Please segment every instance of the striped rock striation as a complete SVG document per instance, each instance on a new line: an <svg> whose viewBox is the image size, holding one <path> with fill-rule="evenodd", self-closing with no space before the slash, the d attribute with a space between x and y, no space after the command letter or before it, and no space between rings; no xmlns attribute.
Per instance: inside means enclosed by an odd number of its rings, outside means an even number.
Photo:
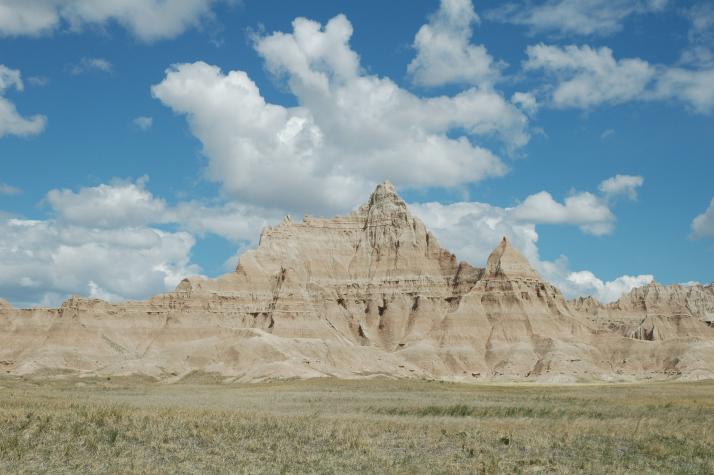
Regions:
<svg viewBox="0 0 714 475"><path fill-rule="evenodd" d="M171 382L196 372L216 373L230 381L257 381L279 378L339 377L348 378L381 376L465 380L526 380L556 382L682 378L697 379L714 377L714 328L710 327L714 306L714 286L668 287L653 285L637 289L613 304L603 305L590 298L567 301L558 289L544 281L505 237L481 269L456 260L409 210L389 182L379 185L367 202L348 216L327 219L307 217L300 223L289 219L263 231L257 248L243 254L235 272L213 279L186 277L174 291L143 301L116 303L72 297L57 308L16 309L0 300L0 371L11 374L146 375Z"/></svg>

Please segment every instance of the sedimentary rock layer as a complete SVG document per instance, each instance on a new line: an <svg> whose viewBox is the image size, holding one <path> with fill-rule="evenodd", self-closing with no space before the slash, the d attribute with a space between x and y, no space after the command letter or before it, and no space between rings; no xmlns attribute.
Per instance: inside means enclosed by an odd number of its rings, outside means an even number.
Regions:
<svg viewBox="0 0 714 475"><path fill-rule="evenodd" d="M195 371L215 372L231 380L254 381L274 378L334 376L347 378L379 375L464 380L531 380L556 382L623 379L706 378L714 376L713 286L663 287L655 284L636 290L611 305L602 305L590 298L567 302L558 289L544 281L504 237L483 270L456 260L410 211L390 183L379 185L366 204L348 216L328 219L306 217L301 223L288 219L263 231L258 248L243 254L235 272L213 279L185 278L174 292L159 295L147 301L113 304L98 300L71 298L58 309L15 309L0 300L0 370L13 374L58 371L92 375L143 374L172 381Z"/></svg>

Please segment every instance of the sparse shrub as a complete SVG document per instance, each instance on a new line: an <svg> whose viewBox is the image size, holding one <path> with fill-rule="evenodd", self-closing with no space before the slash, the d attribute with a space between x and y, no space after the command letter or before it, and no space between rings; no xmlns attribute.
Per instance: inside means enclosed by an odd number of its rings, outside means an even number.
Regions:
<svg viewBox="0 0 714 475"><path fill-rule="evenodd" d="M107 432L106 436L107 442L111 445L113 445L116 441L119 434L118 430L114 428L112 428Z"/></svg>

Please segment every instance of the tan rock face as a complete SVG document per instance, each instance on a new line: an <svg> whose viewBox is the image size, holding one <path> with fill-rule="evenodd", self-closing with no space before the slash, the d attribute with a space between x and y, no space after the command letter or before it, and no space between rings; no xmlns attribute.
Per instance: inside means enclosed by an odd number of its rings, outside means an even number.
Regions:
<svg viewBox="0 0 714 475"><path fill-rule="evenodd" d="M672 315L688 315L701 319L714 314L714 283L707 286L698 285L686 286L677 285L663 286L654 282L649 285L634 289L629 293L610 306L613 310L626 312L639 311L649 314Z"/></svg>
<svg viewBox="0 0 714 475"><path fill-rule="evenodd" d="M486 273L486 278L500 278L508 280L519 279L524 279L541 280L539 275L533 270L526 258L513 248L505 236L500 244L492 253L487 260Z"/></svg>
<svg viewBox="0 0 714 475"><path fill-rule="evenodd" d="M591 298L574 300L571 304L574 310L582 314L598 327L608 329L629 337L644 340L668 340L685 337L698 338L711 338L710 328L714 322L714 284L685 286L677 285L665 286L653 282L648 285L634 289L611 304L603 305Z"/></svg>
<svg viewBox="0 0 714 475"><path fill-rule="evenodd" d="M145 301L110 304L102 301L71 298L58 309L15 310L0 303L0 370L18 375L43 370L69 370L84 374L146 374L170 380L193 371L208 371L247 381L287 377L357 377L377 375L450 379L563 381L681 377L700 378L714 375L714 330L704 321L714 302L711 288L634 293L607 307L589 298L567 303L558 289L545 282L505 238L489 258L485 270L458 262L408 209L389 182L379 186L365 204L348 216L327 219L307 217L301 222L286 221L263 231L258 248L243 254L235 272L213 280L186 278L174 291Z"/></svg>

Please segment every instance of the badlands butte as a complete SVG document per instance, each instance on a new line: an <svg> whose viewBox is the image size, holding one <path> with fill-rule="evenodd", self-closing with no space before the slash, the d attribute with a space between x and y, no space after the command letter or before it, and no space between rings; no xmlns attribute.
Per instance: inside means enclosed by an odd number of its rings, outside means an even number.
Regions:
<svg viewBox="0 0 714 475"><path fill-rule="evenodd" d="M631 291L614 303L604 305L591 298L567 301L558 289L543 280L504 237L482 269L458 261L411 213L388 181L378 186L367 203L348 216L325 219L307 217L299 223L286 218L281 224L263 230L258 248L242 255L235 272L213 279L185 278L174 291L147 300L116 303L72 297L56 309L16 309L0 300L0 372L12 374L146 375L171 382L197 372L214 373L229 381L258 381L280 378L307 378L327 376L351 378L380 376L453 380L568 382L714 378L714 285L662 286L654 283Z"/></svg>

